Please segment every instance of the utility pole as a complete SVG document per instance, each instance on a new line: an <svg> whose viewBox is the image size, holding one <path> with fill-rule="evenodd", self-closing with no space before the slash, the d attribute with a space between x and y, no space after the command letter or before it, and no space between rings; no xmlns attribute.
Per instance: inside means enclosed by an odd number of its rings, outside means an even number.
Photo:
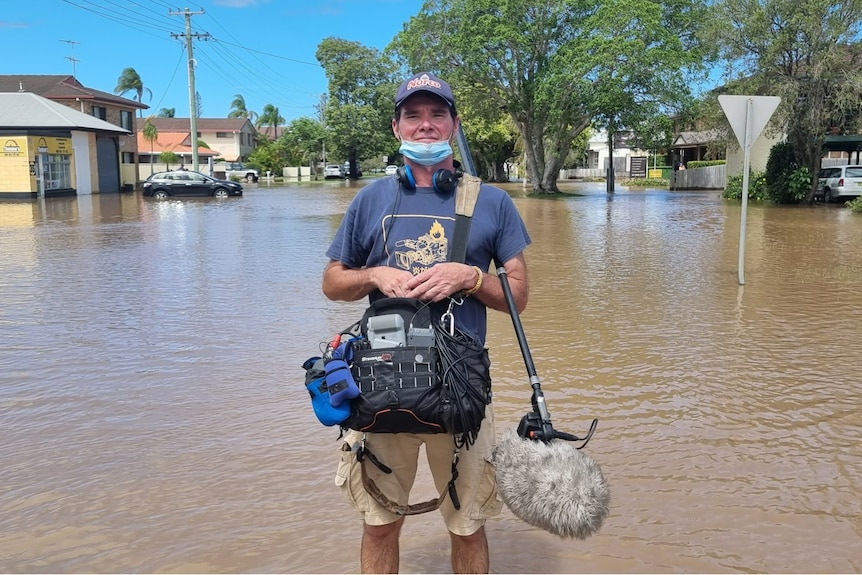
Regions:
<svg viewBox="0 0 862 575"><path fill-rule="evenodd" d="M72 50L72 56L66 56L65 59L71 61L73 66L73 77L77 76L76 75L76 64L79 60L74 57L74 45L79 43L78 41L66 40L58 40L69 44Z"/></svg>
<svg viewBox="0 0 862 575"><path fill-rule="evenodd" d="M326 128L325 111L328 99L328 94L322 94L319 99L318 110L320 117L321 123L323 127L325 132ZM325 133L324 134L324 139L322 143L322 157L324 166L324 170L327 163L326 156ZM316 165L314 174L316 174Z"/></svg>
<svg viewBox="0 0 862 575"><path fill-rule="evenodd" d="M188 74L189 96L190 118L190 135L192 151L192 162L194 171L198 171L199 167L199 161L197 141L197 110L195 94L195 83L193 50L192 39L207 39L211 36L208 34L193 34L191 30L191 15L203 15L205 11L192 12L186 7L183 12L169 12L170 16L185 16L185 35L171 33L172 38L184 37L186 43L188 55Z"/></svg>

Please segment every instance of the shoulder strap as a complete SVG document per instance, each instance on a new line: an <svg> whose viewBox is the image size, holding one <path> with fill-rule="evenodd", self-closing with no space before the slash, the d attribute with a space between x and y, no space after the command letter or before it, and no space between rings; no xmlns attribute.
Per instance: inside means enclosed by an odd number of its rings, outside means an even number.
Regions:
<svg viewBox="0 0 862 575"><path fill-rule="evenodd" d="M475 176L464 174L460 179L455 194L455 226L449 261L464 263L466 256L466 250L471 220L478 197L482 180Z"/></svg>

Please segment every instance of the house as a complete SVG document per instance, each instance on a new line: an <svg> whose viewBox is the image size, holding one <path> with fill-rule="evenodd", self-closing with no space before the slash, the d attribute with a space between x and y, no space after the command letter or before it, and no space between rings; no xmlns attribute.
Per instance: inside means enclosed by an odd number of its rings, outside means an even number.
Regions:
<svg viewBox="0 0 862 575"><path fill-rule="evenodd" d="M723 159L723 140L720 132L716 128L698 131L682 131L677 133L671 145L671 154L675 167L680 164L684 165L691 161Z"/></svg>
<svg viewBox="0 0 862 575"><path fill-rule="evenodd" d="M245 161L255 146L256 131L252 123L246 118L196 118L197 139L201 140L207 144L209 148L227 161ZM147 120L157 129L158 134L167 133L184 133L188 139L186 145L191 146L190 118L162 118L152 117ZM140 126L138 130L142 130L144 126Z"/></svg>
<svg viewBox="0 0 862 575"><path fill-rule="evenodd" d="M193 164L193 151L191 147L190 134L188 130L181 132L157 132L155 140L151 142L144 137L143 130L138 130L137 135L137 145L139 152L140 174L141 178L145 179L153 173L160 171L171 169L172 166L162 163L159 156L164 152L174 152L179 158L175 167L181 165L190 168ZM220 156L218 152L205 147L199 146L198 151L199 164L209 164L211 159ZM208 174L208 169L202 169L198 170Z"/></svg>
<svg viewBox="0 0 862 575"><path fill-rule="evenodd" d="M265 125L255 128L259 136L264 137L271 141L277 140L279 138L289 129L288 126L274 126Z"/></svg>
<svg viewBox="0 0 862 575"><path fill-rule="evenodd" d="M566 178L594 177L606 177L610 160L607 131L603 130L592 131L587 143L586 158L586 167L574 170L567 170ZM613 160L614 174L621 176L628 176L631 170L631 157L647 157L650 153L632 147L632 132L622 131L616 133L614 139Z"/></svg>
<svg viewBox="0 0 862 575"><path fill-rule="evenodd" d="M130 135L128 130L32 93L24 92L0 93L0 189L0 198L32 198L97 193L119 192L123 187L120 167L119 140Z"/></svg>
<svg viewBox="0 0 862 575"><path fill-rule="evenodd" d="M120 184L123 189L129 189L137 183L138 179L136 128L136 111L149 108L147 105L109 93L84 86L73 75L0 75L0 93L13 93L26 92L33 93L79 112L89 115L123 128L124 132L113 136L117 141L117 147L120 160ZM79 194L87 187L78 186ZM110 185L104 191L109 191Z"/></svg>

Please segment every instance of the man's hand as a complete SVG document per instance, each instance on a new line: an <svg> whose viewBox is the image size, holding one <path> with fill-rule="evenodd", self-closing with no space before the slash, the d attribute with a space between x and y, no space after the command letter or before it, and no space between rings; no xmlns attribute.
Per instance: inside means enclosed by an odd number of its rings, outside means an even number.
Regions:
<svg viewBox="0 0 862 575"><path fill-rule="evenodd" d="M463 263L448 262L436 265L414 277L410 278L403 286L405 295L400 297L407 297L419 299L425 301L438 302L453 294L473 288L477 283L476 270L472 267Z"/></svg>
<svg viewBox="0 0 862 575"><path fill-rule="evenodd" d="M406 297L404 286L412 277L410 272L385 266L369 268L349 268L337 261L330 261L323 274L322 290L329 299L344 301L356 301L366 296L376 288L380 290L386 297Z"/></svg>
<svg viewBox="0 0 862 575"><path fill-rule="evenodd" d="M417 297L408 295L406 286L413 277L410 272L386 266L371 268L378 289L387 297Z"/></svg>

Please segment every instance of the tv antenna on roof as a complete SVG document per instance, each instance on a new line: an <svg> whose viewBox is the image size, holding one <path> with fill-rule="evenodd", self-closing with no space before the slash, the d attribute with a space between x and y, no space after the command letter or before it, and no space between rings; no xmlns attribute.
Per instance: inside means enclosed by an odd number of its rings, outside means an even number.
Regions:
<svg viewBox="0 0 862 575"><path fill-rule="evenodd" d="M74 45L79 43L78 41L68 40L58 40L64 42L70 45L72 50L72 56L65 56L66 59L72 62L73 68L73 77L77 76L76 75L76 64L79 60L74 57Z"/></svg>

